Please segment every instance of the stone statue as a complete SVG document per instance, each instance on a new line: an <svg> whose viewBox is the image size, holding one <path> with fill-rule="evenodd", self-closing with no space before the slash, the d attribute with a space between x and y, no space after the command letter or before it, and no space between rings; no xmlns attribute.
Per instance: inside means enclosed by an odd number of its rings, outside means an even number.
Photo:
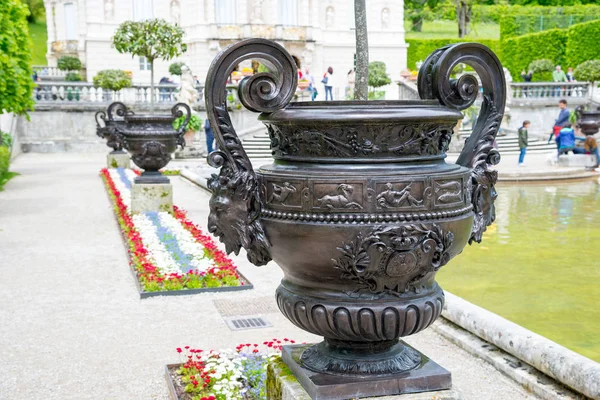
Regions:
<svg viewBox="0 0 600 400"><path fill-rule="evenodd" d="M326 27L328 28L332 28L334 24L335 13L334 8L330 6L326 10Z"/></svg>
<svg viewBox="0 0 600 400"><path fill-rule="evenodd" d="M255 0L253 3L253 9L252 13L250 17L250 22L253 24L263 24L262 5L263 0Z"/></svg>
<svg viewBox="0 0 600 400"><path fill-rule="evenodd" d="M177 0L173 0L171 1L170 10L170 15L171 21L173 24L180 25L180 8L179 1Z"/></svg>
<svg viewBox="0 0 600 400"><path fill-rule="evenodd" d="M110 20L113 18L114 14L114 0L105 0L104 7L104 12L105 18L106 20Z"/></svg>
<svg viewBox="0 0 600 400"><path fill-rule="evenodd" d="M503 67L503 70L506 84L507 84L506 101L507 105L512 103L512 93L511 84L513 81L513 79L510 72L507 68Z"/></svg>
<svg viewBox="0 0 600 400"><path fill-rule="evenodd" d="M191 108L199 98L198 92L195 86L195 83L193 75L191 71L188 67L184 65L181 69L182 73L181 78L181 86L179 92L176 96L177 101L189 105Z"/></svg>
<svg viewBox="0 0 600 400"><path fill-rule="evenodd" d="M384 8L381 13L381 25L382 29L388 29L389 27L390 11L388 8Z"/></svg>

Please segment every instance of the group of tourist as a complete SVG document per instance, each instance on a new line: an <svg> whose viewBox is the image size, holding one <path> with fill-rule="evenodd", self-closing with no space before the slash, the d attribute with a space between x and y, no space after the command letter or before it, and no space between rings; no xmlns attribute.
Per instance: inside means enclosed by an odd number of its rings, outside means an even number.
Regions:
<svg viewBox="0 0 600 400"><path fill-rule="evenodd" d="M557 65L552 73L552 80L554 83L573 82L577 82L574 76L573 67L568 67L566 74L560 65ZM552 96L558 97L562 94L568 96L573 96L580 95L578 90L558 86L552 89ZM531 70L527 71L523 70L520 75L524 82L532 82L534 72Z"/></svg>
<svg viewBox="0 0 600 400"><path fill-rule="evenodd" d="M560 110L557 118L554 123L548 142L549 144L554 137L556 144L558 156L571 152L574 154L593 154L596 159L595 168L600 164L600 153L596 139L592 136L583 137L577 135L572 124L571 112L567 107L567 100L561 99L558 104ZM525 120L522 124L518 131L518 142L520 150L519 161L519 166L524 166L524 159L528 143L528 129L531 121ZM584 147L576 146L576 141L584 141Z"/></svg>
<svg viewBox="0 0 600 400"><path fill-rule="evenodd" d="M335 89L339 89L340 85L339 73L334 73L334 69L330 66L324 72L320 82L323 86L323 92L325 96L325 101L330 101L334 100L334 93ZM317 88L315 79L313 75L309 73L308 69L305 69L303 73L299 71L299 79L307 80L309 84L306 90L310 93L310 97L313 102L316 99L320 92ZM347 81L344 93L344 97L347 98L354 86L354 81L355 73L353 69L347 73Z"/></svg>

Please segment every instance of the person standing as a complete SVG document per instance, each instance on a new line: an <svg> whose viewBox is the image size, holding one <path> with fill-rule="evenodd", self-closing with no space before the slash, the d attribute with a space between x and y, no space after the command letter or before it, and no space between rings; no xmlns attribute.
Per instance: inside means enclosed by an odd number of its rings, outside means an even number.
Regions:
<svg viewBox="0 0 600 400"><path fill-rule="evenodd" d="M208 117L205 121L204 127L206 139L207 146L207 150L209 154L214 150L213 145L214 139L214 135Z"/></svg>
<svg viewBox="0 0 600 400"><path fill-rule="evenodd" d="M557 145L557 149L560 149L560 131L565 125L569 123L570 113L567 107L567 102L565 99L561 99L558 105L560 110L558 118L556 119L553 128L553 130L548 141L549 144L554 136Z"/></svg>
<svg viewBox="0 0 600 400"><path fill-rule="evenodd" d="M526 166L522 163L524 162L524 158L526 154L526 150L528 145L528 128L530 124L530 121L524 120L522 126L518 131L518 143L520 150L519 161L518 166Z"/></svg>
<svg viewBox="0 0 600 400"><path fill-rule="evenodd" d="M554 82L557 83L563 82L567 82L567 78L564 72L564 71L561 70L561 66L557 64L555 71L553 71L552 76ZM558 85L554 90L554 96L560 96L560 91L561 89Z"/></svg>
<svg viewBox="0 0 600 400"><path fill-rule="evenodd" d="M308 90L310 94L311 98L311 101L314 101L318 93L315 85L315 81L314 76L310 73L308 69L305 69L304 77L309 83Z"/></svg>
<svg viewBox="0 0 600 400"><path fill-rule="evenodd" d="M526 82L530 82L532 81L533 71L529 70L527 74L524 69L520 74L525 83Z"/></svg>
<svg viewBox="0 0 600 400"><path fill-rule="evenodd" d="M327 101L329 96L329 100L333 100L333 70L331 66L330 66L325 73L323 78L321 82L324 84L325 92L325 100Z"/></svg>

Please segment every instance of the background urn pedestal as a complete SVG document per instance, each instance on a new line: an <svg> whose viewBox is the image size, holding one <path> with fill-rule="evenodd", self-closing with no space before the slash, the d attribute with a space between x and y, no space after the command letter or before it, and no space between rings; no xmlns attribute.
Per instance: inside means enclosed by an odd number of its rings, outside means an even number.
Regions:
<svg viewBox="0 0 600 400"><path fill-rule="evenodd" d="M111 153L107 154L107 168L130 168L130 157L126 152L122 151L111 152Z"/></svg>
<svg viewBox="0 0 600 400"><path fill-rule="evenodd" d="M166 212L173 213L173 191L171 183L133 183L132 188L131 208L133 214L136 214L148 212Z"/></svg>
<svg viewBox="0 0 600 400"><path fill-rule="evenodd" d="M368 376L337 375L314 372L304 367L300 360L303 351L309 348L311 344L296 345L284 346L282 352L282 360L292 373L284 377L287 388L281 388L281 397L274 393L270 395L267 399L296 400L336 400L385 396L384 399L395 400L419 400L435 398L442 400L459 400L464 399L457 390L452 390L451 373L421 353L421 365L411 370L396 374ZM268 371L272 376L268 380L275 379L286 374L282 369L275 366ZM403 343L407 347L414 349L407 344Z"/></svg>

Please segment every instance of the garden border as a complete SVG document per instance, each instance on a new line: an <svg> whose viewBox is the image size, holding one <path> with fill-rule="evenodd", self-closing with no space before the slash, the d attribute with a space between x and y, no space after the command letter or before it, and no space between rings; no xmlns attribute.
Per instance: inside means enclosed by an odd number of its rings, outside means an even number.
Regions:
<svg viewBox="0 0 600 400"><path fill-rule="evenodd" d="M128 261L129 267L134 279L134 283L141 299L162 296L177 296L199 294L205 293L228 292L248 290L254 289L254 286L248 278L246 278L236 267L236 272L239 277L239 281L245 284L238 286L224 286L212 288L187 289L175 290L167 290L151 292L147 292L143 291L136 271L132 264L131 256L128 250L128 242L125 233L120 227L117 215L116 215L112 206L112 200L108 189L107 191L101 176L102 182L115 220Z"/></svg>

